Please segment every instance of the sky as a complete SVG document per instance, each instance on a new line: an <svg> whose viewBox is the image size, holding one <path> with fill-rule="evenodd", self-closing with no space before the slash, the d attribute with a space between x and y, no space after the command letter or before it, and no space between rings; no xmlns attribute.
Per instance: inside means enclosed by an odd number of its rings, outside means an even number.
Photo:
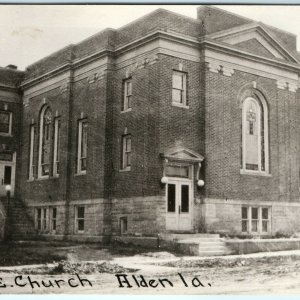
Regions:
<svg viewBox="0 0 300 300"><path fill-rule="evenodd" d="M27 66L44 57L72 43L77 43L86 38L108 27L113 28L118 28L158 8L164 8L191 17L196 18L196 8L200 5L0 5L0 66L4 67L10 64L17 65L19 70L24 70ZM269 6L215 5L218 7L241 15L276 27L298 35L298 51L300 51L300 6Z"/></svg>

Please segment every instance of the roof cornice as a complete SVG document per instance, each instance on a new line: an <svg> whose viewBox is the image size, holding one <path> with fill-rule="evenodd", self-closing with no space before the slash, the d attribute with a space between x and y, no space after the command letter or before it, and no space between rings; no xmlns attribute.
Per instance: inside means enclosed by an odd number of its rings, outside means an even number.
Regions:
<svg viewBox="0 0 300 300"><path fill-rule="evenodd" d="M270 31L265 24L264 24L260 22L250 22L252 23L245 24L237 27L224 30L214 33L207 35L206 38L211 39L218 39L220 38L229 36L254 29L255 29L259 30L274 47L281 53L285 56L288 57L295 62L298 62L298 59L283 45L282 44Z"/></svg>
<svg viewBox="0 0 300 300"><path fill-rule="evenodd" d="M163 39L194 47L203 47L239 57L284 69L293 70L299 73L300 71L300 64L289 62L280 61L257 55L238 49L226 43L217 41L207 36L199 39L183 35L170 31L157 30L143 37L133 41L132 42L114 50L110 49L102 49L88 56L65 64L37 77L23 81L20 87L24 89L28 88L35 84L46 80L67 71L73 70L96 60L107 56L114 57L128 52L137 47L155 40L158 39Z"/></svg>
<svg viewBox="0 0 300 300"><path fill-rule="evenodd" d="M215 50L221 52L239 57L253 61L262 63L268 65L287 70L292 70L298 72L296 73L300 73L300 64L296 63L280 61L273 59L253 54L236 48L228 44L227 44L210 39L206 37L205 37L200 40L201 47L203 48Z"/></svg>

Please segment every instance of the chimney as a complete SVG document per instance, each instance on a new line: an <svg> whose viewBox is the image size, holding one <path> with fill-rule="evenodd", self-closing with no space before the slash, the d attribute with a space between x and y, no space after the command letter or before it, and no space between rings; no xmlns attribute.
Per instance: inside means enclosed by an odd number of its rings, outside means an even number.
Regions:
<svg viewBox="0 0 300 300"><path fill-rule="evenodd" d="M17 66L12 64L10 64L5 67L6 69L17 70Z"/></svg>

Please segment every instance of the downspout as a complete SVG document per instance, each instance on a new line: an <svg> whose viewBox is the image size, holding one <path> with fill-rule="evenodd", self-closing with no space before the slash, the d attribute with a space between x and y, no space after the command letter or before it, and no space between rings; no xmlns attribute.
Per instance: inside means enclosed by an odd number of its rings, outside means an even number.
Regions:
<svg viewBox="0 0 300 300"><path fill-rule="evenodd" d="M70 210L71 190L72 163L73 159L72 149L73 135L73 94L74 72L72 66L70 69L69 81L67 83L67 91L66 89L67 95L68 109L68 113L67 144L67 157L66 161L67 165L66 172L65 207L65 222L64 235L64 239L68 238L70 226L69 225Z"/></svg>

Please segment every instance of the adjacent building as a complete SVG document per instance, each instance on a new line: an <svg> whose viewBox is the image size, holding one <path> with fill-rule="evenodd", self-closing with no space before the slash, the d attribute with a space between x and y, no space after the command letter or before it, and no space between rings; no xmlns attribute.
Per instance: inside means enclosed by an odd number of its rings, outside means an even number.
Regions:
<svg viewBox="0 0 300 300"><path fill-rule="evenodd" d="M0 191L5 204L5 187L11 186L10 213L10 234L15 236L99 241L117 235L154 235L167 232L215 232L236 235L252 235L267 236L300 231L300 154L300 96L299 91L300 55L296 48L296 35L210 6L200 6L196 19L159 9L119 29L106 29L78 44L70 45L31 65L23 73L12 66L0 69L0 176L2 180Z"/></svg>

